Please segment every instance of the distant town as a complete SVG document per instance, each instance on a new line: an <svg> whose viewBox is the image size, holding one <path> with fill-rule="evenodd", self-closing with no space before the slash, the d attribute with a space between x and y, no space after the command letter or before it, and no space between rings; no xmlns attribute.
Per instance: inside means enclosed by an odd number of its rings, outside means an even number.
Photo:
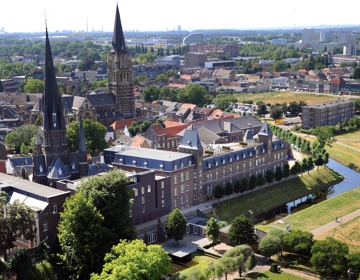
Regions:
<svg viewBox="0 0 360 280"><path fill-rule="evenodd" d="M0 231L0 251L2 280L16 274L18 279L102 279L120 272L102 267L114 265L108 259L119 257L122 250L135 250L135 243L140 239L144 244L137 244L140 251L160 243L158 256L163 256L163 263L153 264L157 271L147 271L148 278L135 274L135 270L117 279L216 279L237 279L234 275L248 272L247 279L277 279L272 273L278 273L279 267L270 262L272 255L285 268L282 272L291 279L319 279L299 277L300 267L292 262L284 263L280 254L286 251L297 255L305 264L303 270L312 275L357 278L360 272L356 261L360 260L358 248L343 253L345 260L338 271L335 264L323 265L315 259L318 241L314 232L320 225L303 232L287 218L288 203L305 197L314 204L329 187L344 180L341 172L327 167L331 158L359 173L356 159L340 159L342 152L331 150L335 144L352 149L353 156L360 152L355 142L348 144L347 133L358 134L360 107L360 27L311 28L287 30L197 30L191 33L181 29L180 25L166 32L123 31L119 12L116 8L114 32L110 33L99 31L40 33L7 33L4 28L0 29L0 188L2 195L0 217L4 224L4 234ZM38 267L29 267L25 274L10 262L24 254ZM195 273L185 262L196 259L198 254L206 256L207 266ZM39 260L49 262L54 278L41 278L38 266ZM300 251L289 238L294 234L302 234L308 243ZM261 227L260 222L272 220L276 222L272 229ZM338 222L339 214L333 217L323 217L324 224ZM13 218L14 209L23 209L22 220ZM346 219L355 219L357 214L339 210ZM231 254L242 254L244 262L239 270L239 260ZM44 255L36 255L41 245L46 247ZM276 249L267 247L266 242L279 245ZM235 205L225 211L223 205ZM34 278L26 278L30 270ZM262 199L269 201L260 207ZM50 256L50 250L59 250ZM112 256L104 259L111 250ZM293 188L295 193L286 193ZM93 236L85 235L90 230Z"/></svg>

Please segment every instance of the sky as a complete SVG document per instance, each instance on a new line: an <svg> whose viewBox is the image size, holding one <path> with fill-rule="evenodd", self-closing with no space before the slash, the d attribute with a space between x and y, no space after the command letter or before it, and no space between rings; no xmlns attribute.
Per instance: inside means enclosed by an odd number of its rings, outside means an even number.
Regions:
<svg viewBox="0 0 360 280"><path fill-rule="evenodd" d="M1 4L0 27L4 27L6 32L43 32L45 28L45 9L48 28L50 32L65 30L88 31L113 31L116 3L118 3L123 27L124 30L154 31L161 31L177 29L177 25L181 25L181 29L191 31L197 29L248 29L291 28L295 27L330 25L360 25L360 19L357 9L348 5L341 5L339 1L335 6L329 2L310 0L297 1L293 0L258 0L254 1L242 0L225 0L221 1L189 0L172 1L156 0L128 0L124 1L106 0L99 1L89 0L62 0L58 1L52 0L19 0L15 1L3 0Z"/></svg>

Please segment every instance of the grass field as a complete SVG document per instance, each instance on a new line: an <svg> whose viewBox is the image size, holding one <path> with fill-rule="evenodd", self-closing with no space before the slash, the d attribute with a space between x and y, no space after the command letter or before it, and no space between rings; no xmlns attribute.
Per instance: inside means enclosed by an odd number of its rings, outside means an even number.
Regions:
<svg viewBox="0 0 360 280"><path fill-rule="evenodd" d="M238 102L242 102L244 101L251 100L255 103L259 101L264 101L262 102L274 104L277 103L283 104L281 103L289 103L293 101L299 102L300 100L305 102L309 105L322 102L338 99L338 96L307 93L282 92L277 91L261 93L242 93L237 95Z"/></svg>
<svg viewBox="0 0 360 280"><path fill-rule="evenodd" d="M334 221L335 217L340 217L341 213L344 215L348 214L360 208L360 187L339 195L307 208L293 214L291 214L290 219L291 229L294 230L298 229L305 231L310 231L330 222ZM273 222L272 224L263 226L261 225L255 226L262 230L267 231L272 229L271 225L280 226ZM359 243L360 241L360 230L359 232Z"/></svg>
<svg viewBox="0 0 360 280"><path fill-rule="evenodd" d="M290 280L288 279L295 280L303 280L307 278L305 278L299 277L295 275L284 272L277 273L273 273L269 271L267 271L259 275L255 278L254 278L255 280L259 278L265 279L267 278L273 280Z"/></svg>
<svg viewBox="0 0 360 280"><path fill-rule="evenodd" d="M335 238L335 239L346 243L349 247L350 254L351 253L360 252L360 217L358 217L354 219L335 228L327 232L316 237L317 240L322 240L326 238L328 236Z"/></svg>
<svg viewBox="0 0 360 280"><path fill-rule="evenodd" d="M236 217L242 214L249 215L249 210L253 211L255 217L259 214L270 210L280 206L288 202L313 193L317 191L333 185L343 180L343 177L338 173L328 168L320 168L319 172L315 171L297 177L294 179L288 179L288 181L262 189L260 193L255 190L253 194L249 194L238 199L233 199L228 202L224 202L215 206L216 216L222 220L226 221L229 223Z"/></svg>
<svg viewBox="0 0 360 280"><path fill-rule="evenodd" d="M209 267L209 263L212 263L213 266L217 261L217 259L211 257L196 253L194 253L191 261L187 263L184 264L187 265L193 265L192 267L186 269L181 271L181 274L190 274L192 270L197 269L201 271L203 271L207 268ZM194 265L192 264L196 263L198 264Z"/></svg>

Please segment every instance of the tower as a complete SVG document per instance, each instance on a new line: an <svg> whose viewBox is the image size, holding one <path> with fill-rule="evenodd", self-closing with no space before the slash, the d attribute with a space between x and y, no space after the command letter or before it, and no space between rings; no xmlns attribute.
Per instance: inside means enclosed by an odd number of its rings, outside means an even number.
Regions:
<svg viewBox="0 0 360 280"><path fill-rule="evenodd" d="M264 145L268 153L270 153L272 149L272 139L273 135L271 130L267 122L264 122L258 134L258 138L260 143L261 141Z"/></svg>
<svg viewBox="0 0 360 280"><path fill-rule="evenodd" d="M86 147L85 138L84 132L82 118L80 114L79 137L79 147L78 151L79 165L79 169L80 177L82 177L86 176L88 168L87 157L87 151Z"/></svg>
<svg viewBox="0 0 360 280"><path fill-rule="evenodd" d="M45 71L45 89L42 100L42 111L43 121L42 130L44 138L43 149L43 153L45 157L45 164L49 167L58 155L65 165L68 161L68 156L66 138L66 129L63 114L61 107L61 97L58 92L58 90L50 45L47 28L46 28Z"/></svg>
<svg viewBox="0 0 360 280"><path fill-rule="evenodd" d="M107 62L108 66L108 90L115 95L118 111L122 113L126 117L133 117L135 113L134 93L133 86L132 61L127 52L125 42L118 6L117 5L116 12L114 30L112 41L112 48L108 56Z"/></svg>

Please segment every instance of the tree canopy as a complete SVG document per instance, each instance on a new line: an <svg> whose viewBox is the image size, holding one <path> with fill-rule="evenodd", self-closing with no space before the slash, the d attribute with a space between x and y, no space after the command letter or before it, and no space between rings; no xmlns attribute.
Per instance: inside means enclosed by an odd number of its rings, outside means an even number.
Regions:
<svg viewBox="0 0 360 280"><path fill-rule="evenodd" d="M111 171L100 177L94 176L83 182L77 193L73 196L67 199L64 205L64 211L61 215L61 220L59 224L59 242L62 249L61 257L70 273L80 279L88 279L91 272L100 273L104 257L113 245L118 244L120 239L133 240L135 237L135 231L130 218L129 213L131 206L132 193L127 184L127 178L122 172L116 171ZM82 240L81 244L78 240Z"/></svg>
<svg viewBox="0 0 360 280"><path fill-rule="evenodd" d="M183 238L186 234L186 219L179 209L175 208L168 216L166 223L166 231L167 235L169 238L173 238L177 243L178 245L178 241L183 239Z"/></svg>
<svg viewBox="0 0 360 280"><path fill-rule="evenodd" d="M8 134L6 136L4 142L6 146L12 149L16 149L15 150L18 154L23 143L30 151L34 149L36 130L37 132L37 127L33 125L24 125L16 128Z"/></svg>
<svg viewBox="0 0 360 280"><path fill-rule="evenodd" d="M235 266L236 267L239 274L239 277L242 277L242 273L252 269L256 266L257 262L255 254L252 248L248 245L239 245L227 251L224 255L224 257L228 257L234 260Z"/></svg>
<svg viewBox="0 0 360 280"><path fill-rule="evenodd" d="M154 280L161 279L169 273L171 259L161 246L162 245L151 245L147 246L142 240L136 240L130 241L122 240L119 244L113 246L109 253L106 254L105 259L105 264L101 273L99 274L92 274L91 280L123 279L126 280L144 280L142 279Z"/></svg>
<svg viewBox="0 0 360 280"><path fill-rule="evenodd" d="M213 217L212 217L207 221L206 228L206 236L213 244L213 249L215 245L215 244L220 241L220 226L216 219Z"/></svg>
<svg viewBox="0 0 360 280"><path fill-rule="evenodd" d="M25 92L30 93L43 93L44 91L44 81L36 79L29 78L24 87Z"/></svg>
<svg viewBox="0 0 360 280"><path fill-rule="evenodd" d="M250 219L244 215L242 215L237 217L232 221L229 232L229 238L230 242L234 245L238 245L245 244L252 245L252 244L257 242L258 239L255 233L253 224L252 223L251 219Z"/></svg>
<svg viewBox="0 0 360 280"><path fill-rule="evenodd" d="M90 119L84 119L83 122L84 133L85 137L86 147L89 153L94 156L99 154L104 149L108 147L105 137L107 130L105 126L98 122L95 122ZM66 132L67 134L67 143L69 151L73 152L78 150L79 146L79 133L80 123L77 121L75 121L70 123Z"/></svg>
<svg viewBox="0 0 360 280"><path fill-rule="evenodd" d="M211 96L207 93L206 89L201 85L193 83L194 84L189 84L185 89L179 90L178 97L177 95L178 102L188 103L195 104L200 107L202 107L207 104L211 100Z"/></svg>

